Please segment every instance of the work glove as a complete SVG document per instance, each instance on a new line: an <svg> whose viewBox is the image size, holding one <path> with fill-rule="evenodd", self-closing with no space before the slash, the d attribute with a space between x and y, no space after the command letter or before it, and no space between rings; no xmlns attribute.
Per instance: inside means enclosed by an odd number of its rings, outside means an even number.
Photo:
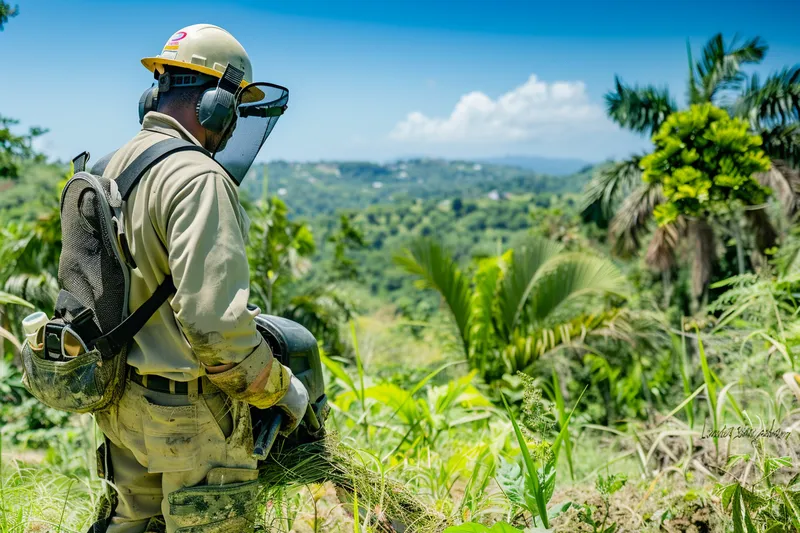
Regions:
<svg viewBox="0 0 800 533"><path fill-rule="evenodd" d="M305 414L309 404L309 400L308 391L300 380L292 374L287 392L274 406L281 409L283 420L279 434L287 436L297 428L302 420Z"/></svg>

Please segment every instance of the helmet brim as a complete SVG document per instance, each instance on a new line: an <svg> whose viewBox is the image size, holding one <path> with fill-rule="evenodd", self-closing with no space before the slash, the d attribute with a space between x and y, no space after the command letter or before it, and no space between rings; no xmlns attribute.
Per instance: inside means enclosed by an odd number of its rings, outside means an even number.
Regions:
<svg viewBox="0 0 800 533"><path fill-rule="evenodd" d="M141 64L151 72L155 72L158 66L169 66L191 70L204 74L218 78L222 77L223 73L208 67L191 63L159 57L149 57L141 59ZM265 96L264 92L256 87L250 87L242 97L242 101L247 103L261 101ZM252 83L249 80L243 80L239 86L243 89Z"/></svg>

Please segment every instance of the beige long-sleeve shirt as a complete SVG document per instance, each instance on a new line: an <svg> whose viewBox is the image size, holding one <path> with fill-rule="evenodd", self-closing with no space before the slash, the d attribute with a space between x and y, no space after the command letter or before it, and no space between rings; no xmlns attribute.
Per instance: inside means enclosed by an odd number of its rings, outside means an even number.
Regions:
<svg viewBox="0 0 800 533"><path fill-rule="evenodd" d="M240 204L236 185L215 161L199 152L180 152L167 157L144 175L124 206L124 230L136 268L131 272L130 312L147 300L167 275L172 275L176 291L135 337L127 362L142 374L155 374L179 381L188 381L206 373L204 367L236 362L236 368L213 376L220 388L235 396L263 405L272 404L284 394L289 381L286 369L276 361L256 328L254 320L259 311L248 311L249 269L245 247L249 222ZM145 116L141 131L112 157L105 171L106 176L115 177L142 152L155 143L170 137L181 138L199 145L198 141L174 119L161 113L151 112Z"/></svg>

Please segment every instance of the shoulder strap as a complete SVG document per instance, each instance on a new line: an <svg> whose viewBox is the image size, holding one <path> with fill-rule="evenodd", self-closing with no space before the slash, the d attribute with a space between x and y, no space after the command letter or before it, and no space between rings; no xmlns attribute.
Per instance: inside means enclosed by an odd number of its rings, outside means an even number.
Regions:
<svg viewBox="0 0 800 533"><path fill-rule="evenodd" d="M170 295L176 290L171 276L167 276L147 301L146 301L114 329L94 341L95 346L104 354L115 354L128 344L154 314L167 300Z"/></svg>
<svg viewBox="0 0 800 533"><path fill-rule="evenodd" d="M114 329L98 338L94 342L95 346L104 354L115 354L128 344L147 322L176 290L171 275L166 277L147 301L146 301ZM151 167L171 154L184 151L198 151L210 156L206 150L185 140L176 138L171 138L152 145L139 155L133 162L128 165L116 179L123 200L127 200L132 190L142 177ZM93 172L106 158L104 157L92 168ZM111 158L110 154L103 167L103 171Z"/></svg>
<svg viewBox="0 0 800 533"><path fill-rule="evenodd" d="M169 155L177 152L188 151L195 151L204 153L210 157L209 153L201 147L182 139L176 138L172 138L158 142L148 148L143 152L131 163L127 166L115 180L123 200L127 200L132 190L142 177L146 171Z"/></svg>
<svg viewBox="0 0 800 533"><path fill-rule="evenodd" d="M107 166L112 158L118 151L115 150L98 160L91 168L90 173L97 176L102 176L104 173Z"/></svg>

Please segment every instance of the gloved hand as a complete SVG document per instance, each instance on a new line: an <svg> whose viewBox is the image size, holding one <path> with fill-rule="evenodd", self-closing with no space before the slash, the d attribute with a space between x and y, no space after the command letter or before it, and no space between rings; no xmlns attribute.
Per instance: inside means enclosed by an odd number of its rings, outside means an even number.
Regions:
<svg viewBox="0 0 800 533"><path fill-rule="evenodd" d="M290 383L286 394L274 406L280 408L283 414L283 422L279 434L287 436L297 428L305 415L309 402L308 392L302 382L295 376L291 375Z"/></svg>

